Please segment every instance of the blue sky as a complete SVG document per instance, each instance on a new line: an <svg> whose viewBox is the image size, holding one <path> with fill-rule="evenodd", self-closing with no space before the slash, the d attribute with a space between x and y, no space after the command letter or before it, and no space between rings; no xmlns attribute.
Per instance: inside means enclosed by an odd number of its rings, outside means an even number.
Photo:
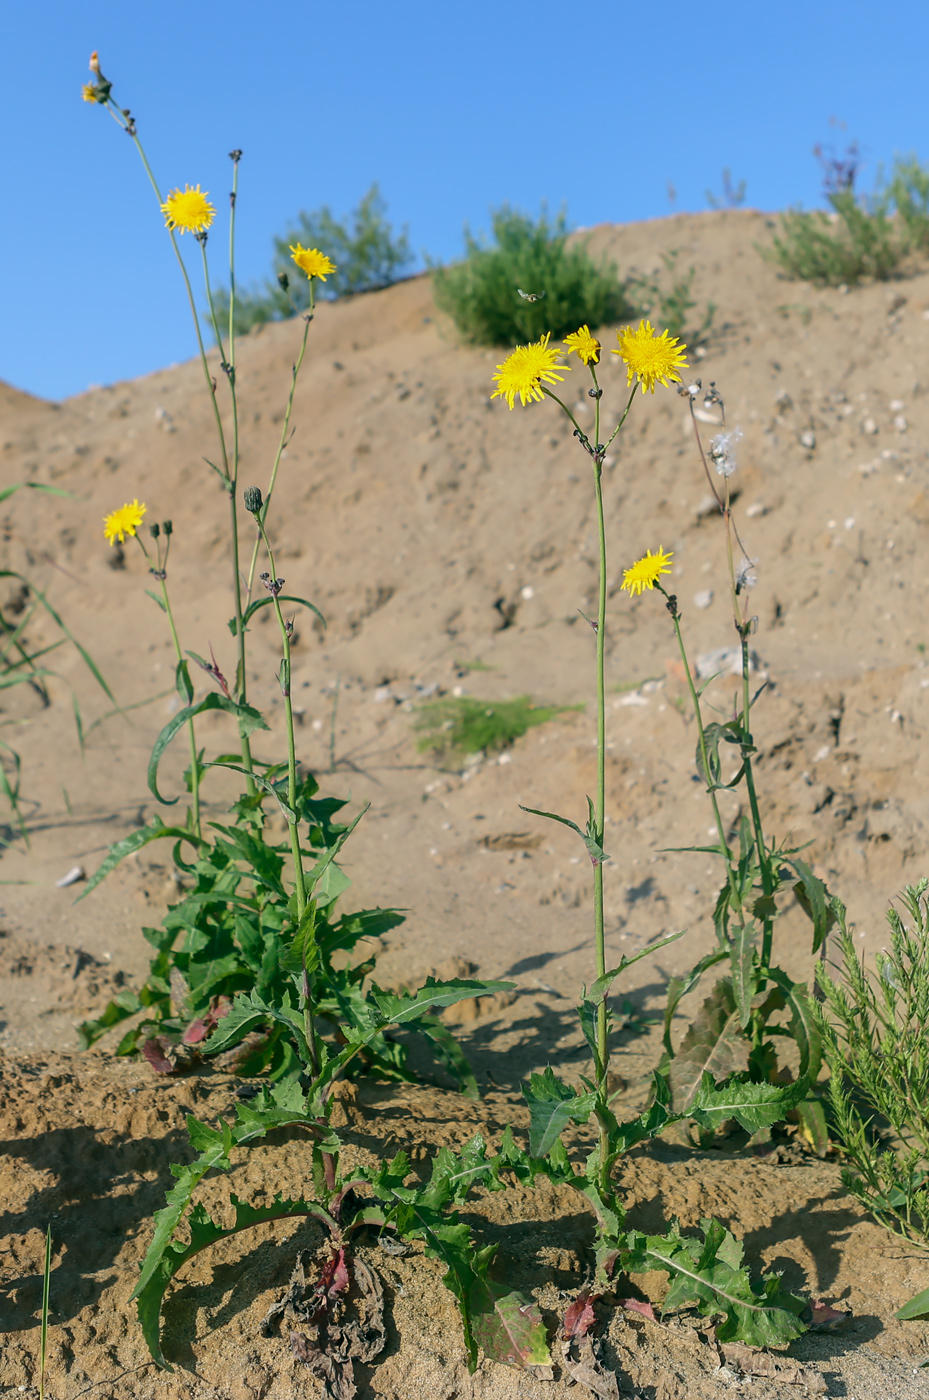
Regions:
<svg viewBox="0 0 929 1400"><path fill-rule="evenodd" d="M273 237L299 209L329 204L337 215L349 212L376 179L395 225L408 225L413 249L444 261L461 253L463 224L487 228L489 208L507 202L531 212L566 205L572 226L647 219L669 213L669 181L681 212L705 209L707 187L720 192L723 166L747 183L747 205L769 210L821 204L819 171L810 149L830 136L830 118L841 120L866 157L860 187L870 189L879 163L913 150L929 162L929 111L924 99L929 12L920 6L817 0L801 3L634 4L433 0L272 6L249 0L159 0L158 4L73 0L11 1L0 22L6 81L2 113L3 208L0 212L0 378L39 395L58 398L188 358L195 348L173 256L135 150L102 109L79 101L94 47L120 104L131 108L161 187L199 183L224 211L232 147L243 148L238 223L238 278L245 283L267 273ZM221 237L211 243L216 281L222 281Z"/></svg>

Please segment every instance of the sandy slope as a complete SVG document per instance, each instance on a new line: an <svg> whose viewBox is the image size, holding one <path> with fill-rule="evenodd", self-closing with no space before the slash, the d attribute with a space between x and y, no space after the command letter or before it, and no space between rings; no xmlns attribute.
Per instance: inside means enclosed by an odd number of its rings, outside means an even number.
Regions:
<svg viewBox="0 0 929 1400"><path fill-rule="evenodd" d="M507 755L445 773L416 751L411 710L435 687L496 699L527 693L544 702L591 701L593 638L577 612L594 607L596 547L589 465L550 403L512 412L488 397L498 352L461 348L434 308L426 277L319 312L311 337L271 528L287 589L314 599L329 621L325 635L300 613L294 673L304 758L331 791L373 804L347 852L356 903L395 903L411 911L378 964L387 981L468 962L486 976L511 975L519 994L473 1042L474 1060L500 1084L561 1055L582 1068L569 1010L590 965L586 866L569 835L520 813L519 802L581 817L595 779L592 707L531 732ZM753 247L770 237L764 216L738 210L593 231L593 245L648 273L672 247L697 268L696 294L717 304L716 332L697 371L724 395L728 424L743 429L736 516L757 571L757 663L769 684L754 713L767 829L814 845L807 856L848 904L866 950L881 947L887 899L928 870L925 730L929 708L924 541L929 518L929 273L844 294L781 281ZM92 727L111 707L70 650L53 654L50 708L25 687L3 693L5 736L21 753L32 850L14 844L2 857L2 1045L13 1052L73 1049L73 1023L146 966L139 924L153 923L175 888L168 849L148 848L78 906L53 882L76 863L92 871L109 844L157 809L144 781L151 741L176 707L171 649L138 549L126 547L124 569L102 539L101 516L134 496L174 524L170 584L184 644L233 672L224 499L203 457L215 451L201 369L194 362L52 405L1 388L3 484L29 479L66 489L67 499L22 492L3 504L1 565L29 573L85 642L124 707L161 694L152 704ZM692 964L712 943L710 916L720 876L707 857L665 851L705 841L711 817L693 769L694 729L682 714L683 682L667 617L654 594L633 602L616 590L623 570L647 548L670 548L692 657L732 644L721 522L713 515L681 398L664 390L637 405L609 466L606 493L610 524L608 923L614 954L686 924L689 935L638 968L633 1001L656 1004L667 975ZM301 327L268 326L239 347L244 484L266 485ZM266 610L254 627L250 697L273 717L258 756L282 755L275 636ZM809 976L807 924L795 909L778 926L782 961L795 976ZM610 356L603 369L606 411L619 405L624 375ZM70 686L78 696L88 741L83 760L75 742ZM581 371L569 375L570 402L592 421ZM207 746L233 743L221 719L201 726ZM166 759L164 789L178 792L182 747ZM223 813L229 789L211 779L212 812ZM53 641L52 627L35 620L30 639ZM335 690L334 774L327 774ZM726 681L709 692L725 711Z"/></svg>

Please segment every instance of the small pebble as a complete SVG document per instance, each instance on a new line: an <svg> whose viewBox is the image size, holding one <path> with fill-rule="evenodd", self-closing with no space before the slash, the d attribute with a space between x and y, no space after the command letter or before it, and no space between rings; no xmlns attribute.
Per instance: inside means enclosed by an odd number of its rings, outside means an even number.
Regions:
<svg viewBox="0 0 929 1400"><path fill-rule="evenodd" d="M82 881L86 878L86 873L84 869L81 865L75 865L68 873L56 881L56 887L61 888L65 888Z"/></svg>

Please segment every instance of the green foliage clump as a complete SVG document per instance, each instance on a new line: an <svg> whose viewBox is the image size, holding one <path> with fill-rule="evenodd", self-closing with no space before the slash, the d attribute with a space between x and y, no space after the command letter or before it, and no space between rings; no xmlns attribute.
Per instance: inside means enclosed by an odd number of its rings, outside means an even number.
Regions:
<svg viewBox="0 0 929 1400"><path fill-rule="evenodd" d="M493 244L487 246L465 231L466 259L449 267L432 269L436 305L451 316L460 334L468 343L500 346L540 339L548 330L556 340L586 324L593 330L636 314L613 263L593 261L585 242L568 245L568 230L563 212L553 223L542 212L537 222L505 205L492 213Z"/></svg>
<svg viewBox="0 0 929 1400"><path fill-rule="evenodd" d="M414 727L423 734L418 744L419 751L432 751L442 758L503 750L511 745L531 728L544 723L564 712L584 706L536 706L527 695L510 700L491 702L471 697L444 697L421 707Z"/></svg>
<svg viewBox="0 0 929 1400"><path fill-rule="evenodd" d="M905 924L895 907L889 908L890 946L878 955L876 976L868 974L859 958L841 908L840 939L842 962L834 978L823 964L816 976L831 1017L821 1013L825 1057L830 1069L829 1098L836 1136L850 1163L842 1174L845 1187L888 1230L923 1248L929 1248L929 1043L926 1038L929 1004L929 878L903 891L902 900L910 924Z"/></svg>
<svg viewBox="0 0 929 1400"><path fill-rule="evenodd" d="M295 271L289 248L298 244L323 251L336 265L336 271L315 286L316 300L332 300L388 287L410 267L413 259L406 230L397 236L385 216L386 205L375 182L350 216L340 222L327 205L311 212L301 211L283 235L273 238L273 280L266 280L263 286L236 291L235 333L244 334L257 324L286 318L309 307L309 282ZM223 288L213 296L219 323L228 323L229 291ZM290 285L285 289L279 279L285 275Z"/></svg>
<svg viewBox="0 0 929 1400"><path fill-rule="evenodd" d="M762 254L790 278L829 286L854 285L866 278L885 281L897 274L909 254L929 250L929 172L914 156L896 159L890 180L879 183L874 196L858 196L850 183L825 192L832 212L791 210L781 216L772 246Z"/></svg>
<svg viewBox="0 0 929 1400"><path fill-rule="evenodd" d="M680 250L675 249L661 255L670 285L656 275L631 277L627 283L627 288L642 314L650 316L658 328L668 331L670 336L679 339L691 352L708 341L716 311L715 303L709 302L700 320L691 320L691 314L698 303L692 291L696 270L692 265L686 274L678 273L676 265Z"/></svg>

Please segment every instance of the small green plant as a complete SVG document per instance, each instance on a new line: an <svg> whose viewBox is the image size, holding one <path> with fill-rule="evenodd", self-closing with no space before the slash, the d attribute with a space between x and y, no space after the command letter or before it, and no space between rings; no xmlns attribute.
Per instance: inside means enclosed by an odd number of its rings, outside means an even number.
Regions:
<svg viewBox="0 0 929 1400"><path fill-rule="evenodd" d="M634 308L619 279L615 264L593 260L584 241L568 245L567 221L563 212L552 222L543 210L537 221L506 206L492 212L492 244L486 245L465 231L466 258L448 267L432 267L433 286L437 307L450 315L465 342L495 346L538 339L546 329L559 338L583 323L595 328L634 315Z"/></svg>
<svg viewBox="0 0 929 1400"><path fill-rule="evenodd" d="M683 340L692 351L705 344L709 338L715 317L715 303L709 302L698 320L691 320L691 314L698 303L692 292L696 269L692 266L685 275L676 270L680 250L675 249L661 254L667 278L633 276L627 282L627 290L644 314L650 315L675 338Z"/></svg>
<svg viewBox="0 0 929 1400"><path fill-rule="evenodd" d="M290 248L295 245L326 248L336 268L321 282L316 292L318 300L331 300L389 287L408 269L413 260L406 229L397 236L386 218L386 205L375 182L352 213L339 221L327 205L311 212L301 211L284 234L273 239L273 279L252 288L235 289L235 332L242 335L260 323L286 319L309 308L310 302L307 284L290 282L293 270ZM217 318L222 322L229 321L230 291L223 287L213 294Z"/></svg>
<svg viewBox="0 0 929 1400"><path fill-rule="evenodd" d="M15 582L15 591L0 613L0 692L25 684L30 686L45 706L52 703L46 683L52 676L63 679L49 667L46 658L60 648L69 644L75 648L88 670L109 700L119 710L111 689L87 649L79 642L43 591L30 579L16 570L0 570L0 578ZM24 814L25 795L22 786L22 765L20 755L12 744L0 741L0 792L8 803L12 817L25 844L29 847L29 836ZM60 635L57 640L36 650L31 647L27 635L30 623L40 610L54 625ZM14 484L0 490L2 504L22 488L60 497L69 497L70 493L41 483L29 481ZM72 688L72 702L78 742L83 753L86 734L82 713L76 692ZM15 720L3 720L3 728L15 724ZM8 843L7 838L0 834L0 846Z"/></svg>
<svg viewBox="0 0 929 1400"><path fill-rule="evenodd" d="M891 944L877 955L875 973L870 973L857 952L841 903L833 901L838 920L841 961L830 968L821 962L816 978L825 1002L818 1013L830 1076L828 1096L833 1134L848 1160L841 1177L847 1189L883 1227L921 1249L929 1249L929 1044L926 1036L929 1006L929 878L902 891L903 914L891 905L887 913ZM929 1312L929 1289L908 1307L907 1317Z"/></svg>
<svg viewBox="0 0 929 1400"><path fill-rule="evenodd" d="M744 203L746 195L747 185L745 179L740 179L737 185L732 182L730 167L724 167L722 174L722 195L718 196L708 188L705 192L705 197L710 208L717 210L723 208L740 208Z"/></svg>
<svg viewBox="0 0 929 1400"><path fill-rule="evenodd" d="M538 706L527 696L501 701L489 701L468 697L449 696L421 705L414 727L424 736L418 742L419 751L432 751L443 763L457 757L485 752L497 752L510 746L531 728L547 722L561 714L582 709L583 705L567 706Z"/></svg>

